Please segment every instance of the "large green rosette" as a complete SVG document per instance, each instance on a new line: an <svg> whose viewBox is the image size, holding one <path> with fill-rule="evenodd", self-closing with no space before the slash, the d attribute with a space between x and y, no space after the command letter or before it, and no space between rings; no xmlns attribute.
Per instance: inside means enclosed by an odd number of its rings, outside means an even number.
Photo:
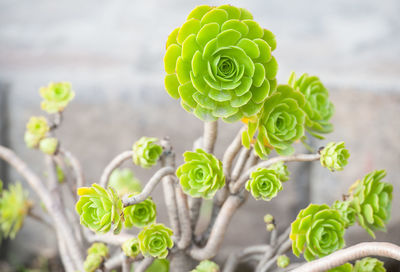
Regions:
<svg viewBox="0 0 400 272"><path fill-rule="evenodd" d="M357 181L357 185L354 190L353 195L353 205L357 212L357 219L359 223L371 236L375 238L374 230L385 230L385 224L389 221L391 214L391 207L393 186L391 184L381 181L386 175L385 170L376 170L366 175L361 181Z"/></svg>
<svg viewBox="0 0 400 272"><path fill-rule="evenodd" d="M340 214L337 210L331 208L327 205L322 205L310 204L306 209L301 210L296 219L292 224L291 227L290 239L292 240L292 249L294 254L299 257L300 254L304 252L304 258L309 261L328 255L341 248L345 245L344 238L343 238L345 229L343 220Z"/></svg>
<svg viewBox="0 0 400 272"><path fill-rule="evenodd" d="M192 112L203 121L213 121L221 118L227 122L235 122L244 117L250 117L255 115L260 111L269 92L275 88L276 84L277 63L271 53L276 47L275 37L270 31L262 28L257 22L253 21L253 16L247 10L228 5L213 7L203 5L197 7L191 12L182 26L177 28L169 35L166 46L167 50L164 59L165 73L165 88L170 96L177 99L181 97L181 104L185 110Z"/></svg>
<svg viewBox="0 0 400 272"><path fill-rule="evenodd" d="M300 91L305 97L306 103L304 109L307 116L305 125L308 132L312 135L323 140L323 136L319 134L325 134L333 131L333 125L329 122L334 113L334 106L329 99L329 93L318 77L305 74L301 75L297 80L294 72L289 79L289 84L296 90Z"/></svg>
<svg viewBox="0 0 400 272"><path fill-rule="evenodd" d="M242 133L242 142L245 147L249 148L254 135L258 132L254 146L255 151L260 158L266 158L272 149L276 150L279 155L288 155L294 152L292 145L295 141L300 139L304 134L304 129L305 115L303 108L305 102L304 97L300 92L296 91L288 85L279 85L272 95L266 99L263 109L258 117L248 122L248 129Z"/></svg>

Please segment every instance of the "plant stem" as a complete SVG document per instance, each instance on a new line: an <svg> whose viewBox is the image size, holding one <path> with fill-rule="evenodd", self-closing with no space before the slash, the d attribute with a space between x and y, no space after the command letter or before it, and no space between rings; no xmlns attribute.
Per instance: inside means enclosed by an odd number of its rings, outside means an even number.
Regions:
<svg viewBox="0 0 400 272"><path fill-rule="evenodd" d="M218 121L214 121L212 122L205 122L204 125L203 141L203 145L204 151L206 151L208 153L213 153L216 140L217 136L218 125Z"/></svg>
<svg viewBox="0 0 400 272"><path fill-rule="evenodd" d="M133 152L134 151L131 150L123 152L115 157L105 168L100 178L100 183L99 181L100 186L105 187L107 186L111 173L125 161L131 158L133 154Z"/></svg>

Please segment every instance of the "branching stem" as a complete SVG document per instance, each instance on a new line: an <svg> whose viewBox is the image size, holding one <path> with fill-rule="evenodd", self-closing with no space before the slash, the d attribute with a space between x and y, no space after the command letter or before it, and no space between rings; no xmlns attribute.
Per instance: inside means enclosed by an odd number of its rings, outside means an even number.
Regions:
<svg viewBox="0 0 400 272"><path fill-rule="evenodd" d="M123 152L122 153L118 155L107 165L102 174L99 182L102 187L106 187L110 177L111 173L125 161L131 158L133 154L133 151L131 150Z"/></svg>

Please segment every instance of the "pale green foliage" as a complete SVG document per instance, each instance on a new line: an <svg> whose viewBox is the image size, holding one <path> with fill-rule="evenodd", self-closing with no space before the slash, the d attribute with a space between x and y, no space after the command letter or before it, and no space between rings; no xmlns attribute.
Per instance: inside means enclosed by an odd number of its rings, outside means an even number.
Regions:
<svg viewBox="0 0 400 272"><path fill-rule="evenodd" d="M132 237L134 238L129 239L123 243L121 247L125 255L129 257L134 258L140 254L139 240L136 237Z"/></svg>
<svg viewBox="0 0 400 272"><path fill-rule="evenodd" d="M107 190L97 184L93 184L92 187L84 187L78 188L78 194L80 198L76 205L76 209L80 217L81 224L96 232L105 233L109 231L112 227L114 233L116 234L120 232L122 227L122 222L120 215L122 212L122 202L115 191L111 187Z"/></svg>
<svg viewBox="0 0 400 272"><path fill-rule="evenodd" d="M49 127L46 118L42 117L31 117L28 122L26 126L26 131L24 135L24 140L28 148L36 148L39 144L39 143L46 135L49 130Z"/></svg>
<svg viewBox="0 0 400 272"><path fill-rule="evenodd" d="M265 100L270 92L275 89L278 65L271 53L276 47L275 36L268 30L264 29L256 22L247 10L228 5L213 7L204 5L197 7L191 12L182 26L175 29L168 37L164 59L164 66L167 74L165 78L165 87L170 96L174 98L181 98L181 104L185 110L192 112L203 121L213 121L220 118L227 122L235 122L244 117L250 117L256 115L261 109Z"/></svg>
<svg viewBox="0 0 400 272"><path fill-rule="evenodd" d="M367 257L357 261L355 264L352 272L385 272L384 263L375 258Z"/></svg>
<svg viewBox="0 0 400 272"><path fill-rule="evenodd" d="M331 171L339 171L343 170L343 167L347 165L347 162L350 155L348 151L345 147L345 146L344 142L331 142L326 145L326 147L320 152L321 156L320 161L322 166L327 168Z"/></svg>
<svg viewBox="0 0 400 272"><path fill-rule="evenodd" d="M328 255L341 248L345 245L344 238L344 223L339 212L326 205L322 205L310 204L306 209L301 210L296 219L292 224L290 238L292 241L292 249L294 254L298 256L303 252L306 260L309 261Z"/></svg>
<svg viewBox="0 0 400 272"><path fill-rule="evenodd" d="M353 197L353 205L357 213L357 219L359 223L371 236L375 238L374 230L385 230L385 224L389 221L391 213L391 207L393 186L391 184L381 181L386 175L385 170L377 170L368 174L360 181L358 181L352 193Z"/></svg>
<svg viewBox="0 0 400 272"><path fill-rule="evenodd" d="M41 106L43 110L50 114L59 112L63 111L70 101L74 98L75 94L72 90L70 82L60 82L56 83L51 83L46 87L42 87L39 92L43 99Z"/></svg>
<svg viewBox="0 0 400 272"><path fill-rule="evenodd" d="M187 194L193 197L201 197L207 199L212 198L218 190L222 188L225 184L225 176L223 172L222 163L214 156L205 152L201 149L197 149L196 152L187 151L183 154L185 163L178 168L176 172L183 190Z"/></svg>
<svg viewBox="0 0 400 272"><path fill-rule="evenodd" d="M281 268L283 268L287 267L290 263L290 258L285 255L279 255L277 259L277 266Z"/></svg>
<svg viewBox="0 0 400 272"><path fill-rule="evenodd" d="M258 200L258 199L262 199L268 201L275 197L279 191L283 189L281 181L277 172L272 169L268 169L260 168L252 172L250 176L250 180L246 184L246 190L250 191L254 198Z"/></svg>
<svg viewBox="0 0 400 272"><path fill-rule="evenodd" d="M219 266L215 263L209 260L204 260L200 262L195 269L194 269L190 272L219 272L220 270Z"/></svg>
<svg viewBox="0 0 400 272"><path fill-rule="evenodd" d="M134 226L141 228L155 222L157 213L155 204L150 197L145 200L139 203L124 208L124 216L125 220L124 224L126 228L130 228ZM134 195L134 194L128 196L130 197Z"/></svg>
<svg viewBox="0 0 400 272"><path fill-rule="evenodd" d="M113 171L109 179L109 183L108 183L110 187L114 188L121 197L126 194L139 193L141 192L142 188L141 182L136 178L132 170L128 169L130 168L120 169L118 168Z"/></svg>
<svg viewBox="0 0 400 272"><path fill-rule="evenodd" d="M326 272L351 272L353 271L353 267L352 264L348 263L344 264L335 268L329 270ZM362 271L365 272L367 271Z"/></svg>
<svg viewBox="0 0 400 272"><path fill-rule="evenodd" d="M16 183L9 186L8 190L6 189L1 190L0 197L0 223L1 231L4 236L9 238L14 239L16 235L22 226L25 218L29 212L32 204L28 199L28 193L25 191L20 183ZM2 183L0 180L1 187L2 189Z"/></svg>
<svg viewBox="0 0 400 272"><path fill-rule="evenodd" d="M281 182L285 182L285 181L289 180L289 176L290 174L288 170L287 171L287 167L282 161L277 163L276 163L270 166L269 169L274 170L274 171L280 180Z"/></svg>
<svg viewBox="0 0 400 272"><path fill-rule="evenodd" d="M49 137L41 140L39 144L39 149L44 153L48 155L55 155L53 154L57 151L58 145L58 139L53 137Z"/></svg>
<svg viewBox="0 0 400 272"><path fill-rule="evenodd" d="M107 257L109 255L109 251L108 246L103 243L99 243L93 243L89 249L88 248L87 253L88 255L92 254L96 254L99 255L103 257Z"/></svg>
<svg viewBox="0 0 400 272"><path fill-rule="evenodd" d="M343 220L345 224L345 228L347 228L351 226L355 223L356 215L356 210L355 210L351 201L335 201L333 205L332 204L332 208L337 210L340 213Z"/></svg>
<svg viewBox="0 0 400 272"><path fill-rule="evenodd" d="M151 225L144 227L142 231L138 235L139 243L141 252L145 256L149 256L157 258L165 258L168 254L168 249L173 247L173 242L171 238L172 234L173 234L172 230L166 227L162 224L151 224Z"/></svg>
<svg viewBox="0 0 400 272"><path fill-rule="evenodd" d="M149 168L156 164L159 158L162 153L162 147L155 143L159 140L156 138L142 137L136 142L134 144L132 148L134 153L133 156L133 161L135 164L144 168Z"/></svg>

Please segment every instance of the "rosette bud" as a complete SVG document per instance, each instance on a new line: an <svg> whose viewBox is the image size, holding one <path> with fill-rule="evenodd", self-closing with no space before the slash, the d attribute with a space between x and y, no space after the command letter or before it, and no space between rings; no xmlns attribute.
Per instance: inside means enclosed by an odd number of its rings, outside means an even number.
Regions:
<svg viewBox="0 0 400 272"><path fill-rule="evenodd" d="M219 272L220 270L219 266L215 263L209 260L204 260L200 262L195 269L194 269L190 272Z"/></svg>
<svg viewBox="0 0 400 272"><path fill-rule="evenodd" d="M314 76L309 76L308 74L304 74L297 79L295 73L292 74L289 80L289 84L296 90L300 91L304 95L306 102L304 109L307 117L305 123L307 131L312 135L318 138L324 139L320 134L323 133L323 134L328 133L333 131L333 126L330 122L330 120L333 115L334 111L334 107L329 98L329 93L318 77Z"/></svg>
<svg viewBox="0 0 400 272"><path fill-rule="evenodd" d="M44 153L48 155L53 155L56 153L58 146L58 139L53 137L49 137L49 138L42 139L39 144L39 149Z"/></svg>
<svg viewBox="0 0 400 272"><path fill-rule="evenodd" d="M386 175L385 170L377 170L368 174L358 183L353 192L353 205L357 213L357 219L359 223L371 236L375 238L374 230L385 230L385 224L389 221L391 214L391 207L393 186L391 184L381 181Z"/></svg>
<svg viewBox="0 0 400 272"><path fill-rule="evenodd" d="M356 211L351 201L335 201L333 205L332 206L333 209L335 209L340 213L345 225L344 224L345 228L347 228L351 226L355 223L356 215Z"/></svg>
<svg viewBox="0 0 400 272"><path fill-rule="evenodd" d="M124 216L125 220L124 224L126 228L130 228L134 226L141 228L155 222L157 213L155 204L150 197L145 200L139 203L124 208ZM131 194L129 197L133 196L135 194Z"/></svg>
<svg viewBox="0 0 400 272"><path fill-rule="evenodd" d="M4 237L8 237L14 239L16 235L22 226L25 218L29 212L32 204L28 199L28 192L24 190L21 184L17 183L18 184L11 184L8 190L6 189L2 190L0 194L0 224L1 232ZM2 188L2 182L0 182Z"/></svg>
<svg viewBox="0 0 400 272"><path fill-rule="evenodd" d="M31 117L28 122L26 126L26 131L24 135L24 140L28 148L36 148L39 144L40 140L42 140L46 135L49 130L49 127L46 118L42 117Z"/></svg>
<svg viewBox="0 0 400 272"><path fill-rule="evenodd" d="M165 258L168 254L168 249L173 247L173 242L171 238L172 234L173 234L172 230L166 227L162 224L152 224L149 226L144 227L142 231L138 235L140 250L144 256L151 256L157 258Z"/></svg>
<svg viewBox="0 0 400 272"><path fill-rule="evenodd" d="M40 88L40 94L44 100L42 101L41 105L42 109L48 113L52 114L53 113L62 112L72 99L74 98L75 94L72 90L70 82L60 82L56 83L51 83L46 87Z"/></svg>
<svg viewBox="0 0 400 272"><path fill-rule="evenodd" d="M277 259L277 266L281 268L283 268L287 267L290 263L290 258L285 255L279 255Z"/></svg>
<svg viewBox="0 0 400 272"><path fill-rule="evenodd" d="M166 46L167 50L164 57L165 77L165 87L169 95L176 99L181 98L182 107L204 121L213 121L221 118L227 122L235 122L244 117L250 117L256 115L261 109L265 100L270 92L276 85L277 62L271 53L276 47L275 37L270 31L260 27L247 10L228 5L213 7L204 5L197 7L191 12L182 26L177 28L169 35Z"/></svg>
<svg viewBox="0 0 400 272"><path fill-rule="evenodd" d="M109 256L109 250L107 246L103 243L93 243L89 249L88 248L87 253L88 255L92 255L94 254L99 255L105 258Z"/></svg>
<svg viewBox="0 0 400 272"><path fill-rule="evenodd" d="M357 261L354 266L353 271L354 272L385 272L386 270L384 267L384 263L375 258L367 257Z"/></svg>
<svg viewBox="0 0 400 272"><path fill-rule="evenodd" d="M327 168L331 171L339 171L343 170L343 167L347 165L348 159L350 155L348 151L345 147L345 146L344 142L330 142L321 150L320 155L321 153L320 161L322 166Z"/></svg>
<svg viewBox="0 0 400 272"><path fill-rule="evenodd" d="M123 169L115 169L112 173L109 179L109 186L115 189L120 197L127 194L137 193L141 193L142 187L141 182L135 177L133 171L127 168Z"/></svg>
<svg viewBox="0 0 400 272"><path fill-rule="evenodd" d="M97 254L91 254L87 256L84 262L84 271L87 272L94 272L103 264L104 258L101 256Z"/></svg>
<svg viewBox="0 0 400 272"><path fill-rule="evenodd" d="M274 219L273 215L269 214L266 214L263 219L264 219L264 222L268 224L274 222Z"/></svg>
<svg viewBox="0 0 400 272"><path fill-rule="evenodd" d="M260 168L250 174L250 178L247 182L245 187L247 191L251 192L251 193L256 200L262 199L268 201L275 197L279 191L283 190L282 184L279 178L279 174L277 174L275 170L271 169Z"/></svg>
<svg viewBox="0 0 400 272"><path fill-rule="evenodd" d="M294 254L298 257L304 250L304 256L307 261L311 261L318 257L322 257L328 255L337 250L342 248L345 243L343 238L345 229L343 221L340 214L337 210L332 209L327 205L322 205L310 204L306 209L301 210L296 219L292 224L291 227L290 239L292 240L292 249Z"/></svg>
<svg viewBox="0 0 400 272"><path fill-rule="evenodd" d="M133 156L133 161L135 164L144 168L149 168L157 163L158 160L163 151L161 146L155 143L159 140L156 138L142 137L136 142L134 144L132 148L134 153Z"/></svg>
<svg viewBox="0 0 400 272"><path fill-rule="evenodd" d="M225 184L225 177L223 171L222 163L215 157L211 154L207 153L201 149L197 149L196 152L187 151L183 154L185 163L178 168L176 172L183 190L185 193L193 197L201 197L207 199L212 198L218 190L222 188Z"/></svg>
<svg viewBox="0 0 400 272"><path fill-rule="evenodd" d="M107 190L95 183L90 187L84 187L78 188L78 194L80 198L76 205L76 210L80 216L80 221L82 225L96 232L105 233L109 231L112 227L114 233L117 234L121 231L122 225L121 215L123 206L122 202L115 191L110 186Z"/></svg>
<svg viewBox="0 0 400 272"><path fill-rule="evenodd" d="M123 243L121 247L125 255L129 257L134 258L140 254L139 240L136 237L132 237L134 238L129 239Z"/></svg>
<svg viewBox="0 0 400 272"><path fill-rule="evenodd" d="M254 119L248 121L248 129L242 133L242 142L245 147L249 148L257 129L258 133L254 146L255 151L259 157L263 159L267 157L271 150L275 149L279 155L289 155L294 152L293 143L301 138L304 134L304 129L305 115L303 108L305 103L304 96L299 92L294 90L288 85L279 85L272 95L267 98L260 114Z"/></svg>
<svg viewBox="0 0 400 272"><path fill-rule="evenodd" d="M353 271L353 267L352 264L348 263L346 263L342 265L332 269L328 270L327 272L351 272ZM365 270L364 272L366 272Z"/></svg>
<svg viewBox="0 0 400 272"><path fill-rule="evenodd" d="M288 170L287 171L287 167L282 161L277 163L276 163L270 166L268 169L274 170L276 174L280 180L281 182L285 182L285 181L289 180L289 176L290 174Z"/></svg>

